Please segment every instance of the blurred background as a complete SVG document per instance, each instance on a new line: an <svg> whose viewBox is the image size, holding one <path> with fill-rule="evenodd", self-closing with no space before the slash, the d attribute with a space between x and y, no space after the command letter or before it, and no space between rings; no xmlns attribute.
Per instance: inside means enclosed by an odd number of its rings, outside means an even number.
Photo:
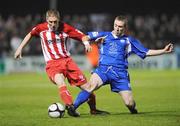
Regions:
<svg viewBox="0 0 180 126"><path fill-rule="evenodd" d="M113 0L109 1L95 0L76 0L72 1L66 0L18 0L7 0L0 4L0 74L5 74L15 72L44 72L44 61L41 48L40 41L38 38L33 38L30 43L23 51L24 60L16 61L13 58L13 56L15 51L25 36L36 24L44 21L45 14L46 10L51 9L58 9L60 12L62 20L67 23L86 33L88 31L111 31L113 27L113 21L115 16L122 14L128 16L129 24L129 30L132 36L136 37L143 43L145 47L155 49L163 48L167 43L172 42L175 48L173 53L171 54L149 58L144 61L135 56L129 59L129 64L130 68L137 69L141 68L146 69L176 69L180 68L180 1L160 1L151 0L147 1L139 0L134 1L130 0ZM85 70L89 70L92 66L90 62L86 59L84 49L80 42L74 42L74 39L69 41L70 52L75 60L79 65L81 69Z"/></svg>

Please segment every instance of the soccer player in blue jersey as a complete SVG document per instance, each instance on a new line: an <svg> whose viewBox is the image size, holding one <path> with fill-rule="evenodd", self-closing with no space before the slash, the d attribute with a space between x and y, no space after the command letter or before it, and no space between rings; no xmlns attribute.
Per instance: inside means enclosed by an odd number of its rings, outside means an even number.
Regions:
<svg viewBox="0 0 180 126"><path fill-rule="evenodd" d="M127 25L128 22L126 17L124 16L117 16L114 21L114 27L113 31L107 32L88 32L88 36L90 40L95 40L99 38L103 40L100 45L100 52L99 63L98 67L94 70L92 75L91 76L89 83L90 84L89 89L81 91L78 95L74 103L75 108L76 108L87 100L90 95L90 93L102 86L108 84L110 84L111 88L112 91L118 93L122 98L124 103L132 114L137 114L138 112L137 110L135 101L133 97L130 83L129 74L127 70L128 68L128 62L127 58L133 53L137 55L141 58L143 59L148 56L152 56L164 54L169 53L171 53L173 49L173 44L171 44L171 43L167 45L162 49L155 50L146 48L142 45L140 41L133 37L125 34L126 33Z"/></svg>

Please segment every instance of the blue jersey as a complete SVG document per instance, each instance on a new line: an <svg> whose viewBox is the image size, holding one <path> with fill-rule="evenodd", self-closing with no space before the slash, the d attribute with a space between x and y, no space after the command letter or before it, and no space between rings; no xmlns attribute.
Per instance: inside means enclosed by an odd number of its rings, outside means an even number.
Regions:
<svg viewBox="0 0 180 126"><path fill-rule="evenodd" d="M119 37L112 34L112 32L88 32L88 34L91 40L94 40L100 37L105 37L105 38L104 42L100 45L100 54L99 65L105 65L119 67L123 69L127 69L128 67L128 59L127 61L128 56L133 53L137 55L143 59L146 57L146 52L147 54L148 49L143 46L140 41L139 41L131 36L125 35Z"/></svg>

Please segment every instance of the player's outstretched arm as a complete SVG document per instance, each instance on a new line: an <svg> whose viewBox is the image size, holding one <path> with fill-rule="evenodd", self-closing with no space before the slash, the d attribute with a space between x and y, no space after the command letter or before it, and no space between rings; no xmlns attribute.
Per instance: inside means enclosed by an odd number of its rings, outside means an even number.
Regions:
<svg viewBox="0 0 180 126"><path fill-rule="evenodd" d="M14 55L14 58L17 59L21 59L22 57L22 50L26 45L28 43L32 36L31 33L28 33L25 37L20 45L17 49Z"/></svg>
<svg viewBox="0 0 180 126"><path fill-rule="evenodd" d="M162 49L155 50L151 49L147 52L146 56L153 56L160 55L168 53L171 53L173 50L173 45L174 44L170 43L168 44Z"/></svg>

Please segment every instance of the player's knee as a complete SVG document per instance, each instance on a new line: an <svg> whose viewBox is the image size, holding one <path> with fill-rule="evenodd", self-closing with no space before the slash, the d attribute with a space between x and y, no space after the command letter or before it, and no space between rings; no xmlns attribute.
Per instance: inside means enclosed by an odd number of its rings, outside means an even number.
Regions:
<svg viewBox="0 0 180 126"><path fill-rule="evenodd" d="M92 92L96 89L96 85L90 85L89 89L88 87L88 92Z"/></svg>
<svg viewBox="0 0 180 126"><path fill-rule="evenodd" d="M55 84L59 87L61 87L66 86L65 82L57 81L55 81Z"/></svg>
<svg viewBox="0 0 180 126"><path fill-rule="evenodd" d="M85 89L89 92L93 92L96 88L98 85L96 84L89 84L87 88Z"/></svg>
<svg viewBox="0 0 180 126"><path fill-rule="evenodd" d="M92 88L91 90L91 86L90 83L88 83L81 85L81 87L80 88L87 91L87 92L91 92Z"/></svg>
<svg viewBox="0 0 180 126"><path fill-rule="evenodd" d="M58 87L60 87L64 85L65 85L64 76L61 74L56 74L53 79L53 80Z"/></svg>

